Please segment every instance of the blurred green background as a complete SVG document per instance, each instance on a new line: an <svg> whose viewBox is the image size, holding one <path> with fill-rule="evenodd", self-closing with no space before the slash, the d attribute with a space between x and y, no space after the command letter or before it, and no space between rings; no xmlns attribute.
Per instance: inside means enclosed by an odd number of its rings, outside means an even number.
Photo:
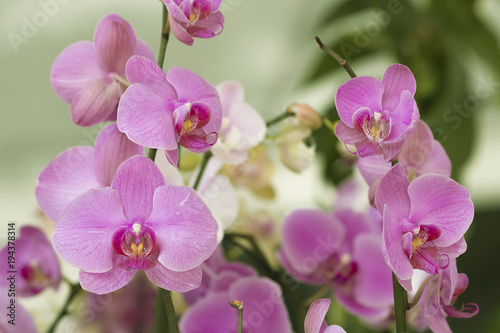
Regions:
<svg viewBox="0 0 500 333"><path fill-rule="evenodd" d="M500 296L500 286L497 282L499 255L496 236L500 233L500 148L500 98L498 93L500 86L500 1L494 0L429 0L409 1L387 0L274 0L224 0L223 5L226 21L223 34L210 40L196 40L193 47L185 46L172 37L168 46L165 67L178 66L187 67L214 84L229 79L241 81L245 88L247 100L268 120L283 110L292 101L309 103L333 121L336 116L333 102L336 89L349 78L338 65L315 46L314 35L320 36L325 43L347 59L356 73L380 78L390 63L399 62L410 67L417 78L417 100L422 117L430 126L447 151L453 163L453 177L470 189L476 208L476 219L467 235L468 251L458 259L459 271L467 273L470 281L468 290L459 298L459 302L477 302L481 308L478 316L468 320L449 319L454 332L500 332L500 307L495 297ZM53 61L66 46L80 40L91 40L95 26L102 17L114 12L130 21L138 36L158 52L162 4L156 0L86 0L1 0L0 5L0 82L1 128L0 187L1 221L17 221L20 225L32 223L38 218L34 189L39 171L60 152L72 146L92 144L100 128L81 128L72 124L68 106L58 99L50 87L49 74ZM327 181L336 184L346 175L346 167L338 158L337 141L325 127L315 134L321 163L317 169ZM292 180L280 194L280 205L288 208L295 203L312 202L323 194L312 187L302 191L306 183L301 176L286 173L280 177ZM50 310L59 306L56 302L43 310L50 314L38 321L51 321ZM25 27L31 23L38 23L33 31ZM303 177L317 176L315 172L307 172ZM49 12L44 21L40 13ZM38 308L35 301L29 308ZM0 234L5 236L6 228Z"/></svg>

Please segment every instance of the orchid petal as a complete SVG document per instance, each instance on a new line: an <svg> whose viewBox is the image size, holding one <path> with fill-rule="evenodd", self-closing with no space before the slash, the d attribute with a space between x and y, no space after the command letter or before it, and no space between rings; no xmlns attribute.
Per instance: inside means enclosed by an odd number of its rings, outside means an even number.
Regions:
<svg viewBox="0 0 500 333"><path fill-rule="evenodd" d="M124 213L130 223L145 223L153 209L153 195L157 187L165 185L163 176L153 161L143 156L135 156L130 158L120 166L112 183L111 187L117 191L120 195L123 206Z"/></svg>
<svg viewBox="0 0 500 333"><path fill-rule="evenodd" d="M85 271L93 273L105 273L113 268L113 249L111 243L112 236L116 228L127 223L119 195L116 191L110 188L96 190L91 190L76 200L64 214L54 228L53 245L58 254L68 263Z"/></svg>
<svg viewBox="0 0 500 333"><path fill-rule="evenodd" d="M381 82L374 78L364 76L366 77L357 77L349 80L340 87L336 93L335 102L340 119L343 122L348 126L351 127L353 115L358 109L365 107L369 109L373 112L382 110L382 97L384 90L384 88Z"/></svg>
<svg viewBox="0 0 500 333"><path fill-rule="evenodd" d="M120 132L115 124L111 124L102 130L99 134L96 140L94 152L95 170L96 176L100 183L106 186L110 186L118 168L122 163L130 157L143 154L143 147L136 144L130 141L125 134Z"/></svg>
<svg viewBox="0 0 500 333"><path fill-rule="evenodd" d="M382 103L385 110L394 110L398 105L400 101L400 97L404 91L408 91L413 96L416 91L416 81L412 73L408 67L400 64L392 64L386 71L382 79L382 83L384 87L384 91L382 99Z"/></svg>
<svg viewBox="0 0 500 333"><path fill-rule="evenodd" d="M206 206L193 189L184 186L180 187L167 185L158 188L154 193L153 204L153 210L147 224L158 234L160 255L158 261L170 270L179 271L189 270L198 266L212 254L217 245L217 223Z"/></svg>
<svg viewBox="0 0 500 333"><path fill-rule="evenodd" d="M414 223L422 224L435 225L441 229L441 234L439 238L432 241L438 246L444 247L449 246L456 242L462 237L469 227L472 221L474 213L473 203L470 199L470 194L468 190L453 180L441 175L432 174L428 174L417 178L408 186L408 194L411 201L411 209L408 219Z"/></svg>
<svg viewBox="0 0 500 333"><path fill-rule="evenodd" d="M36 198L43 212L51 219L56 222L60 219L63 213L70 204L78 197L89 190L104 187L105 185L99 182L95 174L94 167L93 149L90 147L73 147L61 153L43 169L38 178L38 184L35 191Z"/></svg>
<svg viewBox="0 0 500 333"><path fill-rule="evenodd" d="M136 36L132 27L127 21L115 14L110 14L102 19L98 24L94 36L94 40L95 48L99 64L105 70L110 72L113 71L120 73L124 72L125 65L127 61L133 54L136 47Z"/></svg>
<svg viewBox="0 0 500 333"><path fill-rule="evenodd" d="M108 294L121 288L128 284L132 279L136 272L134 269L129 271L118 267L118 259L115 255L115 260L114 267L109 271L101 273L91 273L81 270L79 274L80 283L83 289L89 292L102 295L103 294Z"/></svg>
<svg viewBox="0 0 500 333"><path fill-rule="evenodd" d="M201 268L197 267L190 270L179 272L169 270L160 263L156 263L155 266L145 271L146 274L151 281L158 286L164 289L179 292L186 292L199 287L202 277L202 273Z"/></svg>
<svg viewBox="0 0 500 333"><path fill-rule="evenodd" d="M177 141L172 121L172 115L163 99L144 86L139 84L132 84L125 92L122 96L118 108L118 117L117 124L120 131L126 133L130 140L138 144L149 147L168 150L177 149Z"/></svg>

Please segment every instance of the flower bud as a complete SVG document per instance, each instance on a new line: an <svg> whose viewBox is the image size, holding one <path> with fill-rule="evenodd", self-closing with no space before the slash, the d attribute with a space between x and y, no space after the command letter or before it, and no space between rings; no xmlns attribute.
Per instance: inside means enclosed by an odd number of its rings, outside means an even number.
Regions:
<svg viewBox="0 0 500 333"><path fill-rule="evenodd" d="M315 152L315 145L307 146L303 141L311 135L311 130L302 126L297 119L289 119L290 121L285 123L281 132L276 139L276 143L279 157L283 164L293 171L299 173L308 167L314 158Z"/></svg>
<svg viewBox="0 0 500 333"><path fill-rule="evenodd" d="M320 116L315 109L313 109L310 105L306 104L292 103L287 108L287 112L291 112L295 113L296 117L298 120L300 125L310 129L315 130L319 129L322 125L322 120Z"/></svg>

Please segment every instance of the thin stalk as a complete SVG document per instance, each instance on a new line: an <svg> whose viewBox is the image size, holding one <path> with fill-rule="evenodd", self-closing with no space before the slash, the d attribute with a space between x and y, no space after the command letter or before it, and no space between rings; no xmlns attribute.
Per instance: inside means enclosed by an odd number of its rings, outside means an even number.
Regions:
<svg viewBox="0 0 500 333"><path fill-rule="evenodd" d="M268 127L268 128L277 123L278 123L287 118L290 117L294 116L294 113L293 113L286 111L285 112L267 122L266 123L266 127Z"/></svg>
<svg viewBox="0 0 500 333"><path fill-rule="evenodd" d="M393 272L393 282L394 304L395 308L396 328L396 333L407 333L406 321L407 299L407 294L406 290L402 287L397 279L395 274Z"/></svg>
<svg viewBox="0 0 500 333"><path fill-rule="evenodd" d="M201 166L193 187L194 190L197 190L201 181L202 178L208 162L212 156L212 152L208 151L204 153L203 158L201 162Z"/></svg>
<svg viewBox="0 0 500 333"><path fill-rule="evenodd" d="M177 319L174 308L171 295L171 291L160 288L159 289L159 293L161 296L163 300L164 305L168 323L168 328L167 332L170 333L179 333L179 329Z"/></svg>
<svg viewBox="0 0 500 333"><path fill-rule="evenodd" d="M163 68L164 61L165 59L166 49L168 44L170 32L170 25L168 21L168 13L167 9L165 5L163 5L162 20L162 30L161 37L159 54L158 59L158 67Z"/></svg>
<svg viewBox="0 0 500 333"><path fill-rule="evenodd" d="M79 283L75 284L70 284L70 292L63 307L56 318L53 322L49 329L48 328L47 333L53 333L57 327L57 326L61 320L65 315L69 313L68 309L71 303L80 290L82 290L82 289Z"/></svg>
<svg viewBox="0 0 500 333"><path fill-rule="evenodd" d="M237 309L238 313L238 333L243 333L243 308L241 307Z"/></svg>
<svg viewBox="0 0 500 333"><path fill-rule="evenodd" d="M347 62L347 60L343 58L334 51L329 48L325 45L323 43L320 39L320 38L316 36L315 38L317 46L320 48L336 60L344 69L349 75L352 79L356 77L356 75Z"/></svg>

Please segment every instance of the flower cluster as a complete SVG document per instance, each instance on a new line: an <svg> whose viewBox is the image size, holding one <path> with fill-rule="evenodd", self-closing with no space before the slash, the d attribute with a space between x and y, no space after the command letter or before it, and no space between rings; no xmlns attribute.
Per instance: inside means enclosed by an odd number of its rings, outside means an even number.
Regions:
<svg viewBox="0 0 500 333"><path fill-rule="evenodd" d="M276 228L267 214L257 223L252 212L243 217L237 187L245 187L261 199L273 199L276 195L271 180L275 164L263 139L274 139L280 161L289 169L299 174L313 163L316 145L311 135L323 126L323 118L308 104L293 103L267 123L246 100L243 85L230 79L215 86L197 74L183 67L162 68L163 58L156 63L150 48L136 36L130 24L113 13L98 22L93 42L78 42L65 49L56 59L51 72L51 83L57 95L71 106L71 118L77 126L91 126L105 122L92 147L80 146L64 150L41 171L35 191L40 208L55 223L52 245L41 231L33 227L22 227L17 260L21 278L17 286L20 297L33 296L49 286L57 288L62 279L56 253L66 262L79 269L79 284L89 293L86 303L100 302L102 296L124 288L114 301L113 310L100 313L123 321L118 325L100 322L104 330L151 330L155 292L150 282L159 287L156 297L170 307L170 291L182 293L187 307L179 321L167 308L168 325L180 326L182 333L213 332L346 333L342 327L325 323L331 300L322 298L329 289L339 305L371 327L389 331L402 307L417 330L429 328L437 333L449 333L446 317L470 318L479 311L473 302L457 310L454 303L468 285L467 275L457 273L457 258L467 250L464 235L473 221L474 210L469 191L451 178L451 163L442 145L435 140L428 125L421 120L415 97L416 81L408 67L396 63L387 69L381 81L371 77L354 77L339 88L335 100L339 119L334 132L349 151L357 155L357 166L368 187L368 199L357 180L347 180L337 191L337 199L331 209L297 208L285 216L281 229L281 243L276 253L276 242L263 251L256 238L271 235ZM223 29L224 18L219 9L222 0L164 0L164 39L171 32L184 44L193 45L193 37L206 38L217 36ZM254 235L230 230L236 220L253 222ZM23 319L24 331L34 332L34 324ZM399 304L398 290L413 297ZM322 294L312 294L305 284L315 285ZM5 266L9 252L8 246L0 252ZM280 123L276 136L267 130ZM241 206L251 211L258 203ZM362 204L353 198L364 195ZM9 286L5 280L0 285L2 290Z"/></svg>

